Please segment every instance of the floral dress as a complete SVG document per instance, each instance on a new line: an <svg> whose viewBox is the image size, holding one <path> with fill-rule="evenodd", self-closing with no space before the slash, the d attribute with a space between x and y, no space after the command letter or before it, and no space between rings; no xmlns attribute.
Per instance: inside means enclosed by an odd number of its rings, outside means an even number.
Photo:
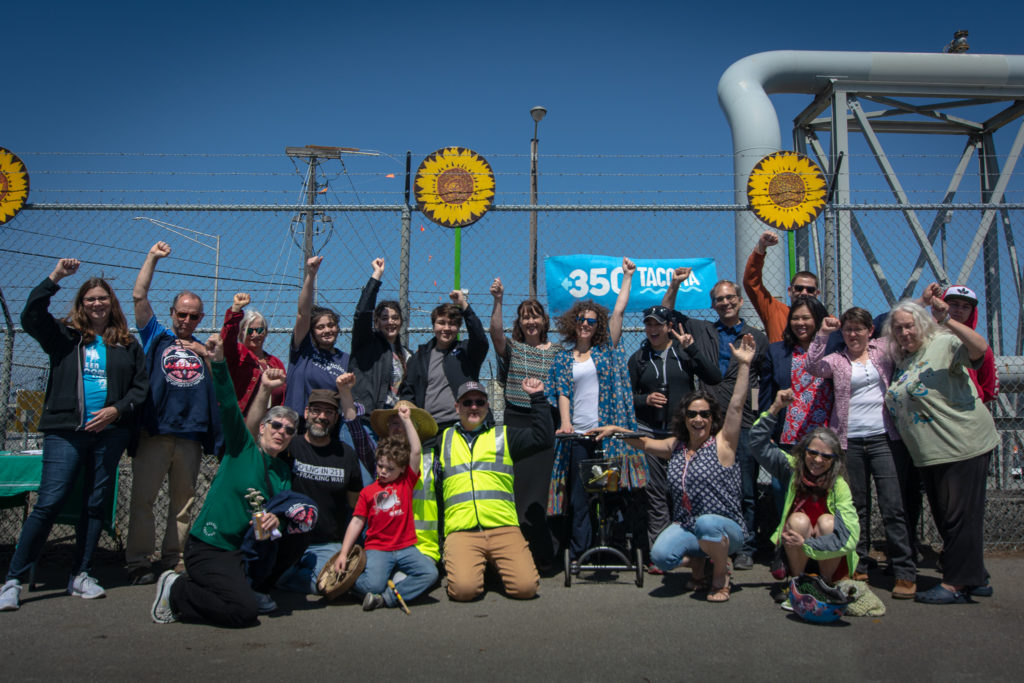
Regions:
<svg viewBox="0 0 1024 683"><path fill-rule="evenodd" d="M798 443L806 433L818 426L827 426L833 405L834 393L831 381L811 375L807 370L808 354L798 345L793 352L791 364L791 388L794 394L794 399L786 413L780 443L789 445Z"/></svg>
<svg viewBox="0 0 1024 683"><path fill-rule="evenodd" d="M598 374L599 394L598 416L600 425L617 425L632 430L637 428L632 392L627 370L627 357L621 345L613 346L602 344L591 348L591 356ZM623 487L634 489L646 486L647 476L646 464L643 454L630 447L621 439L607 439L605 443L605 458L625 457L621 482ZM556 405L558 396L568 397L571 405L574 397L573 356L571 349L560 349L555 357L550 370L547 389L550 400ZM549 491L548 515L556 515L565 513L566 478L571 443L566 439L557 444Z"/></svg>

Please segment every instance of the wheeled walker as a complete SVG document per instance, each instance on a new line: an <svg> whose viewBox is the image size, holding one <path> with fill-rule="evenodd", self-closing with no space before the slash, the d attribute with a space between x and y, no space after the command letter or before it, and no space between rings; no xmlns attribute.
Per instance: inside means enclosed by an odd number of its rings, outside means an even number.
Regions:
<svg viewBox="0 0 1024 683"><path fill-rule="evenodd" d="M580 460L579 465L581 478L596 525L596 544L586 549L575 561L571 560L568 547L563 551L565 587L571 587L574 576L578 578L581 572L635 572L635 585L642 588L644 580L642 552L635 534L631 510L625 495L619 484L624 465L624 457L606 457L603 441L594 435L581 433L555 435L560 440L586 440L595 443L594 457ZM644 436L639 433L618 433L605 438L634 438Z"/></svg>

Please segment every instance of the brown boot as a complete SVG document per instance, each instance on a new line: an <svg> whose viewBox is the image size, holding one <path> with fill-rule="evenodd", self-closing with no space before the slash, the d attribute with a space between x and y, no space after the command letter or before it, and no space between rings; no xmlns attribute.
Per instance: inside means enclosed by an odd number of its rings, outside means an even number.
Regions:
<svg viewBox="0 0 1024 683"><path fill-rule="evenodd" d="M916 585L915 581L903 579L896 579L893 590L892 589L891 597L895 599L913 599L916 593Z"/></svg>

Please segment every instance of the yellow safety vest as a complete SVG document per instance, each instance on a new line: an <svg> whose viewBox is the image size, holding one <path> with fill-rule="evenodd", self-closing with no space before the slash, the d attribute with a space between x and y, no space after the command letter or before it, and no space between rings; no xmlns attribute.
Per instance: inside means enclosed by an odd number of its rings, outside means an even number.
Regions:
<svg viewBox="0 0 1024 683"><path fill-rule="evenodd" d="M413 512L417 540L416 547L425 555L437 561L441 560L438 527L438 509L435 488L433 465L433 451L422 454L420 477L413 490Z"/></svg>
<svg viewBox="0 0 1024 683"><path fill-rule="evenodd" d="M477 437L471 452L464 437L452 426L444 432L440 456L443 473L442 492L444 501L445 535L456 531L519 525L513 494L513 462L507 451L507 435L504 427L489 429Z"/></svg>

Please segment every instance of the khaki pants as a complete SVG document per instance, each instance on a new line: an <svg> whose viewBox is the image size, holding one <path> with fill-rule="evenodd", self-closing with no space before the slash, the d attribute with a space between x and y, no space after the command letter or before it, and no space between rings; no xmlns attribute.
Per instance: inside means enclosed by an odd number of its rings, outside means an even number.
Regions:
<svg viewBox="0 0 1024 683"><path fill-rule="evenodd" d="M148 565L155 548L155 527L154 504L166 475L169 483L169 503L161 555L162 563L175 564L181 556L183 544L189 530L192 509L195 499L195 487L202 455L202 448L200 442L171 435L143 436L136 455L132 460L133 477L129 527L126 544L126 563L129 569Z"/></svg>
<svg viewBox="0 0 1024 683"><path fill-rule="evenodd" d="M527 599L535 596L539 586L539 576L527 543L518 527L508 526L480 531L459 531L446 536L444 542L444 560L448 583L447 590L449 597L456 601L469 601L482 594L484 589L484 571L488 562L494 563L503 582L506 593L510 598Z"/></svg>

